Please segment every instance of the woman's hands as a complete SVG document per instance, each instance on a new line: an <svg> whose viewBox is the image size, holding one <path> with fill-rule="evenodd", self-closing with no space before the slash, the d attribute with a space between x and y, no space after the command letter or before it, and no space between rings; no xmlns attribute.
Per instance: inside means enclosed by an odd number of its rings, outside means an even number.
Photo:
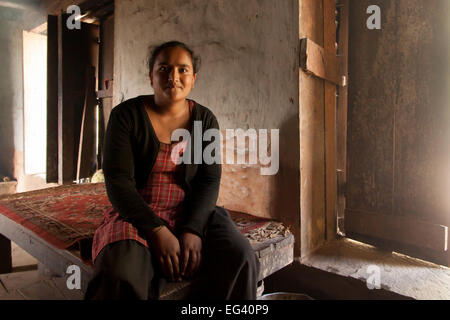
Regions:
<svg viewBox="0 0 450 320"><path fill-rule="evenodd" d="M150 244L156 254L162 270L167 279L169 279L172 281L181 281L180 268L180 244L178 240L168 228L162 225L161 230L155 231L154 228L154 233L150 237Z"/></svg>
<svg viewBox="0 0 450 320"><path fill-rule="evenodd" d="M182 254L181 276L192 277L200 267L201 261L202 240L198 235L188 232L183 232L180 238L180 242Z"/></svg>
<svg viewBox="0 0 450 320"><path fill-rule="evenodd" d="M156 255L162 270L167 279L174 281L181 281L183 277L192 277L200 267L201 259L202 242L200 237L195 234L188 232L184 232L180 237L179 241L167 227L163 226L154 229L154 232L149 236L151 246Z"/></svg>

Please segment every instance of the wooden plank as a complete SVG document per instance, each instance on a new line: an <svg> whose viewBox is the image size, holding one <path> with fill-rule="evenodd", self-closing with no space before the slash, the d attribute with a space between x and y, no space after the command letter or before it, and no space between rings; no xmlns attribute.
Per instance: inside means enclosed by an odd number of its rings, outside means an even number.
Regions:
<svg viewBox="0 0 450 320"><path fill-rule="evenodd" d="M96 162L96 135L95 110L97 103L95 92L95 68L92 66L88 66L86 70L86 78L85 82L86 86L85 97L81 126L79 144L76 180L89 177L93 174L92 170L93 166Z"/></svg>
<svg viewBox="0 0 450 320"><path fill-rule="evenodd" d="M337 106L336 91L336 84L326 81L325 82L325 145L325 179L326 188L325 209L326 231L326 239L331 240L336 238L337 231L336 227L337 181L336 161L337 157L336 146L336 110ZM324 0L324 50L336 56L336 0Z"/></svg>
<svg viewBox="0 0 450 320"><path fill-rule="evenodd" d="M58 135L58 140L57 144L58 148L58 158L57 162L58 166L58 176L57 180L58 184L63 184L64 180L63 165L63 74L62 69L63 61L62 54L63 50L62 45L62 39L63 27L65 20L63 20L63 16L59 14L58 19L58 38L57 42L58 46L58 66L57 70L58 74L58 81L57 79L58 87L58 105L57 109Z"/></svg>
<svg viewBox="0 0 450 320"><path fill-rule="evenodd" d="M348 59L350 80L349 91L347 148L347 161L346 208L370 212L397 214L393 207L394 147L394 133L395 111L398 100L397 92L399 87L398 82L399 74L393 71L394 66L399 63L400 57L397 52L398 41L391 42L395 37L396 19L387 19L383 26L384 31L377 34L367 29L365 25L367 18L365 1L352 1L349 10L349 37L351 41ZM395 11L392 4L388 17L395 17ZM379 80L374 84L374 78ZM415 127L412 123L411 129Z"/></svg>
<svg viewBox="0 0 450 320"><path fill-rule="evenodd" d="M338 177L337 210L337 226L339 233L345 232L344 225L344 214L346 202L345 193L345 187L347 179L346 175L347 173L347 125L348 103L348 85L338 87L336 123L336 130L337 134L336 139L337 156L336 163ZM340 74L348 80L348 57L349 9L349 0L338 0L339 27L338 42L338 50Z"/></svg>
<svg viewBox="0 0 450 320"><path fill-rule="evenodd" d="M104 136L111 111L113 107L113 89L114 67L114 14L101 20L100 28L99 65L99 85L98 97L102 98L100 102L99 125L99 139L98 162L98 168L101 168L103 156L103 144Z"/></svg>
<svg viewBox="0 0 450 320"><path fill-rule="evenodd" d="M407 216L412 220L423 220L437 225L450 226L449 216L450 204L448 200L448 173L450 169L448 99L448 72L450 47L441 41L450 36L445 17L450 8L449 1L436 1L436 5L428 10L422 6L421 0L386 2L383 9L383 32L370 31L364 26L367 16L364 11L370 2L365 0L351 2L349 33L351 40L349 55L349 72L350 76L347 148L348 160L346 208L392 215ZM418 29L414 36L404 28L418 23L424 23L428 27ZM441 252L443 257L450 261L450 252ZM411 13L410 7L418 8ZM404 253L399 246L396 251ZM442 53L434 57L435 52Z"/></svg>
<svg viewBox="0 0 450 320"><path fill-rule="evenodd" d="M259 256L260 268L260 272L258 280L262 280L272 274L280 270L290 264L294 261L294 252L293 248L294 242L294 238L292 234L291 234L284 238L281 237L273 240L271 244L266 247L270 250L264 255L260 255L259 253L264 249L260 249L256 252Z"/></svg>
<svg viewBox="0 0 450 320"><path fill-rule="evenodd" d="M313 77L300 69L299 76L299 102L300 134L300 221L301 236L299 243L301 249L300 256L307 255L322 245L325 241L325 197L324 134L324 82L321 78ZM323 0L304 0L300 2L299 39L307 38L319 44L323 44Z"/></svg>
<svg viewBox="0 0 450 320"><path fill-rule="evenodd" d="M59 171L58 184L72 183L76 178L79 141L86 87L85 72L87 66L95 66L97 71L98 61L98 45L97 41L99 34L99 27L95 25L83 23L80 30L75 29L71 30L65 27L68 15L64 14L59 17L59 71L58 110L58 144L59 148L58 155L58 173Z"/></svg>
<svg viewBox="0 0 450 320"><path fill-rule="evenodd" d="M347 232L360 234L372 237L404 243L418 247L430 249L443 252L447 251L448 235L448 227L441 225L413 219L409 216L401 216L372 213L361 211L345 209L345 227Z"/></svg>
<svg viewBox="0 0 450 320"><path fill-rule="evenodd" d="M308 38L302 38L301 42L300 61L301 67L304 71L322 79L329 81L337 85L342 85L342 78L339 73L339 62L336 54L325 49Z"/></svg>
<svg viewBox="0 0 450 320"><path fill-rule="evenodd" d="M66 250L58 249L39 237L31 231L25 228L21 225L1 214L0 215L0 233L14 242L50 269L55 274L62 276L66 276L67 267L71 265L76 265L80 267L81 275L81 284L82 290L86 290L89 279L90 281L93 271L91 267L81 262L80 258Z"/></svg>
<svg viewBox="0 0 450 320"><path fill-rule="evenodd" d="M398 4L396 8L398 32L388 31L391 40L394 34L400 41L392 55L395 62L391 72L396 75L397 87L395 99L388 100L394 113L394 172L393 183L395 212L404 212L416 216L420 216L435 223L450 225L450 203L448 194L450 185L450 110L449 106L450 52L449 40L443 47L442 40L450 38L447 18L450 11L450 1L437 1L431 8L423 8L410 12L411 6L420 6L420 0L412 0L406 4ZM428 29L422 29L414 36L404 29L416 23L425 23ZM441 53L435 57L436 51Z"/></svg>
<svg viewBox="0 0 450 320"><path fill-rule="evenodd" d="M47 156L46 179L47 183L56 182L58 181L58 17L54 16L48 16L47 28Z"/></svg>
<svg viewBox="0 0 450 320"><path fill-rule="evenodd" d="M4 236L0 234L0 274L5 273L10 273L12 270L12 258L11 241L7 238Z"/></svg>

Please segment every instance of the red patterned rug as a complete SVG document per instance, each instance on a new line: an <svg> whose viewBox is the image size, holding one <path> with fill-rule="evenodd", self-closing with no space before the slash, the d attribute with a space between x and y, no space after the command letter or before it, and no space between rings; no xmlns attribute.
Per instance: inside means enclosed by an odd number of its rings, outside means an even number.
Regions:
<svg viewBox="0 0 450 320"><path fill-rule="evenodd" d="M57 248L62 249L74 248L79 249L82 259L85 263L90 264L90 255L93 235L97 227L102 223L104 212L112 207L107 196L104 182L96 184L87 184L60 186L52 188L4 196L0 196L0 213L22 225ZM266 225L271 221L246 214L229 210L231 217L243 234Z"/></svg>

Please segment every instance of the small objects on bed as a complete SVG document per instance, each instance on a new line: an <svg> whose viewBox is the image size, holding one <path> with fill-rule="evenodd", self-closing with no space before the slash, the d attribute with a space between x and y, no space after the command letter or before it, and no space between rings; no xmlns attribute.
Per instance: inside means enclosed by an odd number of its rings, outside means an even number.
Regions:
<svg viewBox="0 0 450 320"><path fill-rule="evenodd" d="M266 224L266 225L259 228L248 231L245 235L249 240L251 242L261 242L278 237L286 237L290 232L289 228L283 225L281 222L271 221Z"/></svg>

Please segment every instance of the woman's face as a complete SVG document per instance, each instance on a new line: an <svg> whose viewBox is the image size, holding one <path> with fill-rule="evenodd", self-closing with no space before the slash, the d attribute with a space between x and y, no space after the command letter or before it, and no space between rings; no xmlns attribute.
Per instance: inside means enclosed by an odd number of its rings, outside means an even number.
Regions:
<svg viewBox="0 0 450 320"><path fill-rule="evenodd" d="M191 57L189 53L184 49L180 47L174 47L170 48L167 48L160 52L156 58L150 77L151 84L154 89L155 97L166 102L176 102L185 99L193 88L196 77L194 73Z"/></svg>

